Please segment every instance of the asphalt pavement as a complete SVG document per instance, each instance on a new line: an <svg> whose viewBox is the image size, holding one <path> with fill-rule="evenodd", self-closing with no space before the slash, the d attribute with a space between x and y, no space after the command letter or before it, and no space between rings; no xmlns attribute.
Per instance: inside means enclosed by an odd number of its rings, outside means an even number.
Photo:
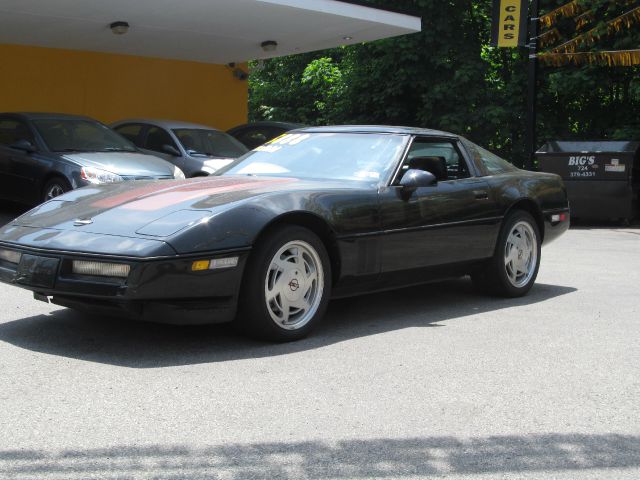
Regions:
<svg viewBox="0 0 640 480"><path fill-rule="evenodd" d="M0 479L283 479L428 478L461 479L640 479L640 229L581 227L544 248L538 283L526 298L510 300L490 298L475 293L466 279L331 302L326 320L310 339L279 346L245 339L224 326L176 327L137 323L80 314L34 300L28 291L0 285ZM0 214L7 222L16 211Z"/></svg>

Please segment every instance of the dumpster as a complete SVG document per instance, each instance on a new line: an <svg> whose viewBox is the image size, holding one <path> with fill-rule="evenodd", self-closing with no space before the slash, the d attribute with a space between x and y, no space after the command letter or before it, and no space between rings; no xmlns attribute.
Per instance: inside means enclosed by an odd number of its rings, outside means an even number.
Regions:
<svg viewBox="0 0 640 480"><path fill-rule="evenodd" d="M553 141L546 144L535 153L540 171L558 174L562 177L566 186L573 218L593 220L620 220L628 222L637 215L639 207L638 193L640 189L640 142L624 141L586 141L582 142L562 141Z"/></svg>

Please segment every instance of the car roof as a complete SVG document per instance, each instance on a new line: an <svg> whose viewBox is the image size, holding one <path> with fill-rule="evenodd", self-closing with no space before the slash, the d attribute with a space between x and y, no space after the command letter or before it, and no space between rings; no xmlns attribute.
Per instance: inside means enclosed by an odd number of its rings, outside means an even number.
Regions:
<svg viewBox="0 0 640 480"><path fill-rule="evenodd" d="M48 119L68 119L85 120L98 121L93 118L87 116L61 113L47 112L2 112L0 115L9 115L13 116L20 117L27 120Z"/></svg>
<svg viewBox="0 0 640 480"><path fill-rule="evenodd" d="M256 128L265 127L277 127L285 129L290 130L301 128L307 125L300 123L289 122L271 121L266 121L261 121L251 122L239 125L232 128L228 130L229 133L233 132L247 128L258 127Z"/></svg>
<svg viewBox="0 0 640 480"><path fill-rule="evenodd" d="M337 126L325 126L307 127L295 130L298 132L331 133L376 133L393 134L416 135L432 136L452 138L458 138L459 136L451 133L437 130L414 127L396 126L372 125L341 125Z"/></svg>
<svg viewBox="0 0 640 480"><path fill-rule="evenodd" d="M139 118L132 118L113 122L110 126L118 126L123 124L138 123L150 124L156 126L167 129L179 129L183 128L196 129L202 129L220 131L220 130L210 126L199 124L181 121L157 119Z"/></svg>

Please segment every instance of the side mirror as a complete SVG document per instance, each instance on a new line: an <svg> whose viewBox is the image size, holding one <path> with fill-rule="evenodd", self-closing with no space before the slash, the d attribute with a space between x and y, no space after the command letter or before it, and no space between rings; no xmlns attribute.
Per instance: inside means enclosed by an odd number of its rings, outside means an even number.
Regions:
<svg viewBox="0 0 640 480"><path fill-rule="evenodd" d="M175 156L182 156L178 149L171 145L165 144L163 145L162 146L162 151L165 153Z"/></svg>
<svg viewBox="0 0 640 480"><path fill-rule="evenodd" d="M9 146L10 148L23 151L27 153L32 153L36 151L35 147L32 143L27 140L22 139L17 141L10 145Z"/></svg>
<svg viewBox="0 0 640 480"><path fill-rule="evenodd" d="M409 169L403 175L399 184L402 188L402 189L408 193L413 193L417 188L433 186L437 184L437 180L434 174L424 170Z"/></svg>

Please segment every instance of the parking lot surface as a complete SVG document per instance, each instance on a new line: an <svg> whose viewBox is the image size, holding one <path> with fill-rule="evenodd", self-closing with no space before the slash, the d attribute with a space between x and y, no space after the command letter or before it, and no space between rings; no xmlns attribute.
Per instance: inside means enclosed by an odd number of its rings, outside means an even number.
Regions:
<svg viewBox="0 0 640 480"><path fill-rule="evenodd" d="M527 297L508 301L475 294L467 278L332 302L326 320L309 339L289 344L269 344L238 337L227 326L173 327L88 316L33 300L29 292L5 285L0 286L0 479L155 478L287 479L418 478L475 479L640 479L640 229L581 227L544 248L539 280ZM0 214L0 223L19 213L9 209Z"/></svg>

